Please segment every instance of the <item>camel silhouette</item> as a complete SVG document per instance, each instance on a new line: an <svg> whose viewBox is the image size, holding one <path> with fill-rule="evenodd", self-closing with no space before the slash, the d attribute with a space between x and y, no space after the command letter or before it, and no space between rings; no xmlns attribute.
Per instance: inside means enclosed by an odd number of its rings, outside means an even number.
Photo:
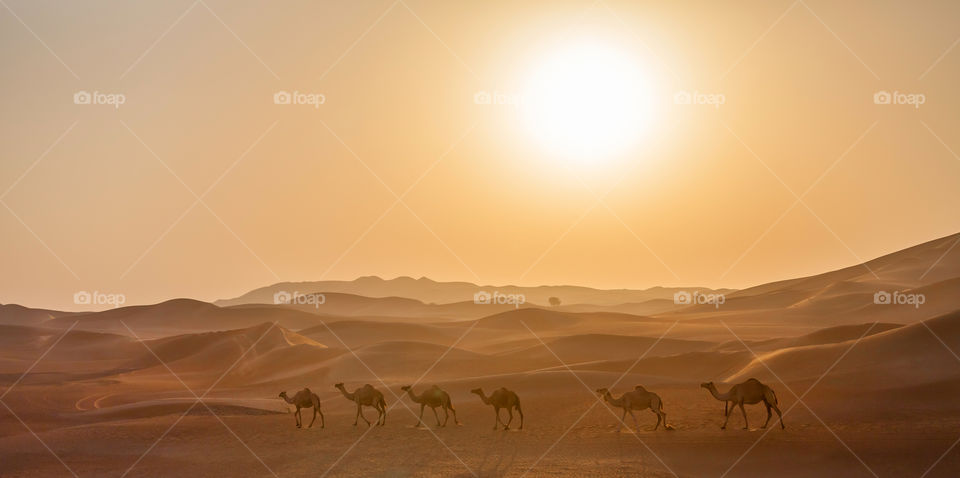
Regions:
<svg viewBox="0 0 960 478"><path fill-rule="evenodd" d="M357 412L355 419L354 426L357 426L358 418L362 418L370 427L371 422L365 418L362 412L362 407L367 406L375 408L378 413L377 426L385 426L386 410L385 403L383 394L368 383L357 389L352 393L348 393L345 388L343 382L335 384L335 388L341 391L345 398L355 403L357 407Z"/></svg>
<svg viewBox="0 0 960 478"><path fill-rule="evenodd" d="M311 428L319 414L321 421L321 428L325 428L325 420L322 411L319 397L308 388L302 390L297 392L291 400L288 396L285 390L278 395L287 402L296 406L295 418L297 428L302 428L302 419L301 408L313 408L313 414L312 420L308 428Z"/></svg>
<svg viewBox="0 0 960 478"><path fill-rule="evenodd" d="M732 386L727 393L720 393L713 382L702 383L701 387L707 389L715 399L725 402L724 412L725 420L720 429L725 429L734 406L740 406L745 422L744 429L749 429L744 404L754 404L763 402L767 411L767 418L762 428L766 428L771 418L771 408L777 412L782 429L785 429L781 412L778 407L778 402L775 392L768 386L753 378L750 378L744 382ZM732 404L727 410L727 402Z"/></svg>
<svg viewBox="0 0 960 478"><path fill-rule="evenodd" d="M509 430L509 426L513 419L513 409L515 407L520 417L520 423L519 430L523 429L524 416L521 407L519 399L516 393L505 388L501 388L494 391L488 398L484 393L481 387L471 390L471 393L477 394L485 404L494 406L496 419L493 429L496 430L499 424L502 424L499 413L501 408L506 408L509 414L509 420L504 426L503 430Z"/></svg>
<svg viewBox="0 0 960 478"><path fill-rule="evenodd" d="M422 415L426 406L431 407L437 421L437 427L445 427L449 418L450 412L452 412L456 424L461 425L457 419L456 412L452 404L449 394L435 385L430 388L418 396L413 391L410 385L401 387L401 390L407 392L411 399L416 403L420 404L420 415L418 419L417 427L422 426ZM445 413L445 419L441 425L437 412L437 407L442 407Z"/></svg>
<svg viewBox="0 0 960 478"><path fill-rule="evenodd" d="M656 430L662 422L666 430L671 430L674 428L666 423L666 413L663 412L663 404L661 398L656 394L648 391L641 386L636 386L634 390L624 393L620 398L614 398L607 388L601 388L596 390L606 401L615 407L622 408L623 412L618 429L618 431L623 428L625 416L628 412L633 419L637 430L641 430L633 411L638 410L650 409L653 413L657 415L657 422L652 431Z"/></svg>

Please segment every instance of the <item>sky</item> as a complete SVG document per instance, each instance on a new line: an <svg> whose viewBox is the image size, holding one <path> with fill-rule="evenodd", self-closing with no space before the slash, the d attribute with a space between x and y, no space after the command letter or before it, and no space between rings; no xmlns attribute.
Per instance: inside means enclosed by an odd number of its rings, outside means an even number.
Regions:
<svg viewBox="0 0 960 478"><path fill-rule="evenodd" d="M161 2L5 0L0 7L0 149L0 265L0 302L73 310L76 291L123 294L128 305L185 296L212 301L278 281L408 276L502 285L574 284L605 288L676 286L743 287L840 268L960 231L959 145L960 3L854 1L625 2L616 0L537 2L431 2L411 0L331 2L165 1Z"/></svg>

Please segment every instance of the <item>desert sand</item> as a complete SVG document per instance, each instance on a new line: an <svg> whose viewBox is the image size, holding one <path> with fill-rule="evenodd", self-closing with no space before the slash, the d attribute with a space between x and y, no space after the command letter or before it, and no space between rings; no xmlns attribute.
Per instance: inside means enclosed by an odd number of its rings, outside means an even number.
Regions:
<svg viewBox="0 0 960 478"><path fill-rule="evenodd" d="M186 299L82 314L0 305L0 476L593 476L956 476L960 471L960 336L960 253L944 255L956 234L842 270L735 291L696 290L727 295L722 306L673 304L673 289L607 292L571 287L531 288L528 302L519 307L473 303L471 295L484 286L409 279L294 284L303 292L328 294L330 301L318 307L276 305L267 301L282 283L214 304ZM759 428L767 417L763 404L747 405L748 430L738 409L732 412L728 429L721 430L724 406L699 385L713 380L721 391L751 377L774 389L787 427ZM629 415L622 431L620 415L593 391L606 386L617 397L638 385L660 394L671 430L651 431L657 417L648 410L635 412L642 428L635 430ZM435 384L447 391L463 425L438 428L429 408L424 416L425 427L415 428L419 408L400 388L411 384L418 393ZM352 426L356 407L333 387L341 381L349 391L368 383L383 392L388 410L384 427ZM503 386L518 393L525 416L524 430L494 430L494 411L469 390L480 386L488 393ZM327 427L296 429L292 407L277 396L282 390L292 394L306 386L320 397ZM877 291L925 294L923 306L873 303ZM563 297L563 305L551 308L542 298ZM364 415L373 421L376 411L365 407Z"/></svg>

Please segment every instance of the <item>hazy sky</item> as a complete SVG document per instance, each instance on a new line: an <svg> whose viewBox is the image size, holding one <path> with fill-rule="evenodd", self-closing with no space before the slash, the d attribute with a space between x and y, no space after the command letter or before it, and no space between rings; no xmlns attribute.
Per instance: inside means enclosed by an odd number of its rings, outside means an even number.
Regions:
<svg viewBox="0 0 960 478"><path fill-rule="evenodd" d="M183 296L215 300L280 280L351 279L361 275L406 275L497 284L579 284L606 288L687 285L741 287L838 268L960 230L960 141L960 91L960 5L956 2L799 1L691 2L343 1L83 1L6 0L0 11L0 143L3 153L0 165L0 302L71 309L76 290L124 293L131 304ZM605 133L627 123L589 109L593 93L608 100L619 88L570 89L569 76L594 73L589 58L618 58L610 84L637 83L646 96L642 107L629 109L645 119L615 151L576 161L543 142L543 121L576 120ZM539 91L569 88L570 95L532 123L525 107L495 103L522 97L532 86ZM574 72L544 86L542 65L558 60ZM299 100L324 99L323 105L274 103L275 92L301 92ZM99 92L91 104L74 104L77 91ZM898 92L891 104L875 104L875 92ZM123 94L123 105L110 105L111 94ZM560 134L560 146L578 134Z"/></svg>

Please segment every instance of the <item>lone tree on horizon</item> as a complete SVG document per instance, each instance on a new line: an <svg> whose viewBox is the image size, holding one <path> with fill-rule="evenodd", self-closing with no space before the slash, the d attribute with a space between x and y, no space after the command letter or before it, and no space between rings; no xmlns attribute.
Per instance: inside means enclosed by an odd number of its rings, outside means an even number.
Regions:
<svg viewBox="0 0 960 478"><path fill-rule="evenodd" d="M560 305L561 304L561 300L557 297L550 297L548 300L550 305L554 307L556 307Z"/></svg>

